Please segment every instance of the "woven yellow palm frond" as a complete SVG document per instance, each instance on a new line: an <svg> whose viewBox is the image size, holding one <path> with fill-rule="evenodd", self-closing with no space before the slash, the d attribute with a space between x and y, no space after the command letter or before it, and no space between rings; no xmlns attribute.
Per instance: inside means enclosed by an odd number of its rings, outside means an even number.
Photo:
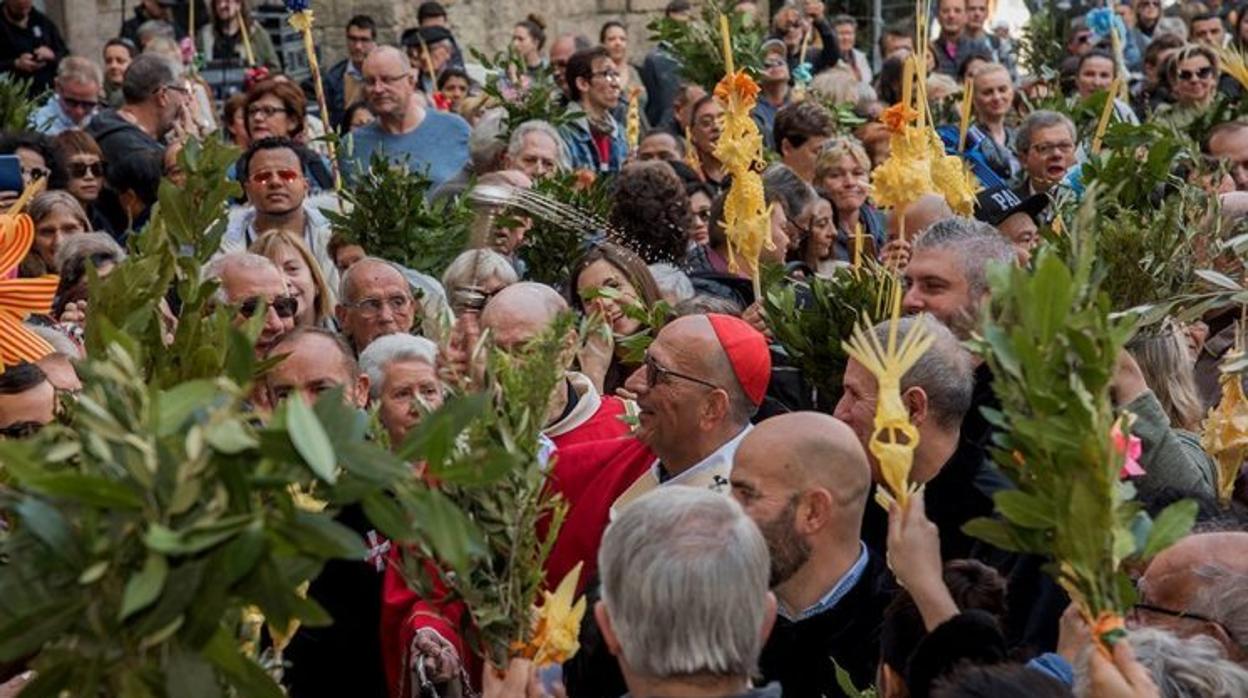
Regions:
<svg viewBox="0 0 1248 698"><path fill-rule="evenodd" d="M851 339L844 344L845 351L877 379L877 406L869 449L878 461L885 488L877 490L877 500L886 510L894 498L903 508L918 487L908 482L914 451L919 442L919 432L910 421L908 411L902 401L900 385L902 377L932 345L933 339L922 320L914 323L897 344L897 318L893 317L887 344L882 344L865 320L856 327Z"/></svg>
<svg viewBox="0 0 1248 698"><path fill-rule="evenodd" d="M1232 47L1218 47L1214 49L1218 55L1221 71L1233 77L1243 88L1248 89L1248 58L1242 50Z"/></svg>

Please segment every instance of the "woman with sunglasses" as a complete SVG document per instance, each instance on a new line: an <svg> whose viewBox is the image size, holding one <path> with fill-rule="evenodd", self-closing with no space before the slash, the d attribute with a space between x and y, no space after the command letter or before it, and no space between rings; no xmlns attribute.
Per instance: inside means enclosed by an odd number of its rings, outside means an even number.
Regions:
<svg viewBox="0 0 1248 698"><path fill-rule="evenodd" d="M86 212L90 223L90 229L115 234L110 224L97 205L105 180L106 167L101 149L94 139L82 130L66 130L54 137L53 144L59 159L64 164L68 177L65 188L78 202Z"/></svg>
<svg viewBox="0 0 1248 698"><path fill-rule="evenodd" d="M1216 53L1209 47L1199 44L1188 44L1173 55L1166 67L1166 79L1174 103L1161 105L1156 112L1155 122L1182 129L1187 127L1209 108L1215 96L1219 75L1219 63Z"/></svg>

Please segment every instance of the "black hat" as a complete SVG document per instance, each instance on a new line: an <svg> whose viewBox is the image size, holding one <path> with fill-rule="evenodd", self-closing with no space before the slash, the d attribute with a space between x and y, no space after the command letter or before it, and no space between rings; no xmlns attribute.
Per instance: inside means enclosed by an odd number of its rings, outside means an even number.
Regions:
<svg viewBox="0 0 1248 698"><path fill-rule="evenodd" d="M408 29L401 35L401 44L405 47L419 46L423 42L426 46L430 46L439 42L453 40L453 35L449 30L444 27L438 26L428 26L428 27Z"/></svg>
<svg viewBox="0 0 1248 698"><path fill-rule="evenodd" d="M996 226L1016 213L1025 213L1035 221L1049 204L1049 197L1045 194L1036 194L1024 199L1005 185L981 191L977 196L977 205L974 216L980 221Z"/></svg>
<svg viewBox="0 0 1248 698"><path fill-rule="evenodd" d="M440 3L433 0L428 0L419 6L417 16L418 21L423 21L427 19L442 17L446 17L447 13L445 9Z"/></svg>

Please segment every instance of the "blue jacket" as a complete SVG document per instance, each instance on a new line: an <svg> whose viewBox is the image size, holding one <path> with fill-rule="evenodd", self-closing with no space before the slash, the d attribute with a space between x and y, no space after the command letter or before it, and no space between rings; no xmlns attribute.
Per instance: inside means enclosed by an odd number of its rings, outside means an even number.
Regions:
<svg viewBox="0 0 1248 698"><path fill-rule="evenodd" d="M568 113L576 118L558 129L568 149L573 169L585 169L598 173L619 172L628 157L628 145L624 126L613 118L607 115L614 128L614 134L611 139L609 156L606 161L602 161L598 149L593 141L587 117L578 103L574 102L568 106Z"/></svg>
<svg viewBox="0 0 1248 698"><path fill-rule="evenodd" d="M992 167L984 153L980 148L980 143L972 144L968 133L967 147L964 152L958 153L958 143L960 130L958 125L950 124L937 127L937 132L941 138L947 154L952 155L959 155L966 161L981 184L985 188L992 188L1008 184Z"/></svg>

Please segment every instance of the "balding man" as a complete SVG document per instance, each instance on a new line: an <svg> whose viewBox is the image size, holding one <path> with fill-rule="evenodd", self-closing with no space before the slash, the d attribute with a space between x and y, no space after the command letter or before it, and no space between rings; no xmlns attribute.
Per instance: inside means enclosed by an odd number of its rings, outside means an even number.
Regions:
<svg viewBox="0 0 1248 698"><path fill-rule="evenodd" d="M761 658L760 668L765 679L779 681L786 696L842 695L836 677L836 665L848 671L857 686L872 683L878 659L880 621L891 596L882 557L869 552L859 533L872 477L866 454L853 430L840 420L816 412L793 412L763 421L745 437L736 453L731 478L733 494L762 531L771 556L771 587L778 598L778 618Z"/></svg>
<svg viewBox="0 0 1248 698"><path fill-rule="evenodd" d="M1206 635L1221 643L1230 659L1243 664L1248 656L1248 533L1235 531L1202 533L1188 536L1155 557L1138 582L1139 599L1129 620L1134 624L1163 628L1183 637Z"/></svg>
<svg viewBox="0 0 1248 698"><path fill-rule="evenodd" d="M1238 191L1248 191L1248 123L1240 119L1217 124L1208 134L1206 152L1226 165Z"/></svg>
<svg viewBox="0 0 1248 698"><path fill-rule="evenodd" d="M357 355L378 337L398 333L406 333L412 330L418 306L408 281L394 264L378 258L368 257L357 262L342 274L335 314L343 335Z"/></svg>
<svg viewBox="0 0 1248 698"><path fill-rule="evenodd" d="M216 299L219 303L236 306L237 310L234 320L236 326L244 325L263 305L265 314L263 326L255 345L256 358L263 358L283 334L293 329L297 305L280 270L268 258L248 252L233 252L218 256L208 263L204 275L205 280L217 280L220 284Z"/></svg>
<svg viewBox="0 0 1248 698"><path fill-rule="evenodd" d="M369 560L331 560L311 583L307 596L331 614L333 625L300 629L284 652L292 664L284 675L291 696L346 695L376 697L387 696L380 637L383 559L390 544L378 534L357 504L339 511L335 521L352 529L369 546ZM338 336L320 328L302 327L281 338L269 351L270 358L286 355L265 377L266 388L275 406L282 399L301 399L311 404L323 392L338 388L343 389L343 398L350 406L363 407L368 399L368 378L360 372L352 352ZM342 671L343 666L353 667L351 672Z"/></svg>
<svg viewBox="0 0 1248 698"><path fill-rule="evenodd" d="M369 377L360 370L352 353L339 336L327 330L311 327L301 327L281 337L268 351L267 358L285 357L264 376L271 405L275 405L293 395L300 395L308 405L314 404L324 392L341 388L345 402L360 409L367 405L369 393Z"/></svg>
<svg viewBox="0 0 1248 698"><path fill-rule="evenodd" d="M354 151L351 158L344 161L348 174L355 175L368 171L373 153L380 153L392 162L427 175L435 187L455 176L468 161L469 125L459 115L427 109L420 104L414 74L407 58L398 48L383 46L372 51L363 63L363 79L366 100L377 121L353 131Z"/></svg>
<svg viewBox="0 0 1248 698"><path fill-rule="evenodd" d="M578 372L567 370L564 379L558 383L552 393L542 432L560 449L583 443L623 437L630 431L623 419L627 409L624 401L614 396L601 396L588 377ZM551 287L533 282L522 282L503 288L487 303L480 316L481 329L490 333L496 346L508 350L520 348L550 329L562 315L571 312L566 300ZM565 358L565 368L569 368L573 356L570 352ZM576 345L575 337L569 346Z"/></svg>
<svg viewBox="0 0 1248 698"><path fill-rule="evenodd" d="M942 195L925 194L905 208L903 217L897 209L891 210L886 221L888 240L902 239L912 241L930 226L939 221L951 218L955 215ZM902 228L904 218L904 231Z"/></svg>
<svg viewBox="0 0 1248 698"><path fill-rule="evenodd" d="M626 389L636 395L639 412L635 437L582 444L560 452L553 476L554 487L569 501L570 509L547 564L548 580L559 581L578 561L585 564L581 580L594 576L597 548L609 519L639 497L661 486L682 485L707 488L727 495L733 455L750 427L750 420L764 398L770 373L770 357L765 337L737 317L709 314L679 318L665 326L648 348L642 365L626 380Z"/></svg>

